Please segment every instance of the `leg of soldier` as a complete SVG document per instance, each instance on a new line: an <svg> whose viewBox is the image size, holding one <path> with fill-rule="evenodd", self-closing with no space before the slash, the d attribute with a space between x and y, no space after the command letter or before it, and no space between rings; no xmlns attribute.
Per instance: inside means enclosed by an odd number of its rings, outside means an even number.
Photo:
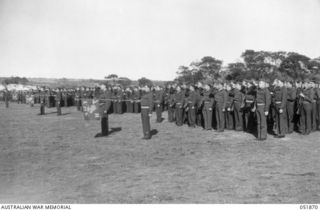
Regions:
<svg viewBox="0 0 320 211"><path fill-rule="evenodd" d="M249 132L248 125L249 127L249 116L250 110L249 112L248 108L245 108L244 113L243 111L243 115L244 119L243 117L244 123L244 131Z"/></svg>
<svg viewBox="0 0 320 211"><path fill-rule="evenodd" d="M207 118L208 130L212 130L212 121L213 115L212 108L208 108L207 113Z"/></svg>
<svg viewBox="0 0 320 211"><path fill-rule="evenodd" d="M310 132L312 131L312 105L309 103L304 103L305 110L306 126L306 133L307 135L311 133Z"/></svg>
<svg viewBox="0 0 320 211"><path fill-rule="evenodd" d="M162 116L161 118L162 111L160 103L158 103L154 106L156 106L155 110L156 108L156 122L159 122L157 123L161 122L161 120Z"/></svg>
<svg viewBox="0 0 320 211"><path fill-rule="evenodd" d="M320 130L320 100L318 100L317 103L317 122L318 120L317 125L317 129Z"/></svg>
<svg viewBox="0 0 320 211"><path fill-rule="evenodd" d="M228 120L228 128L229 130L233 130L234 128L234 123L233 119L234 121L233 116L234 112L232 111L228 111L227 114L228 118L227 116Z"/></svg>
<svg viewBox="0 0 320 211"><path fill-rule="evenodd" d="M256 111L257 115L257 138L258 140L262 140L262 134L261 131L262 133L261 123L262 125L262 120L261 107L263 106L258 106Z"/></svg>
<svg viewBox="0 0 320 211"><path fill-rule="evenodd" d="M312 110L311 114L312 122L312 131L316 131L317 129L317 121L316 123L317 115L316 116L317 107L316 102L313 102L312 105Z"/></svg>
<svg viewBox="0 0 320 211"><path fill-rule="evenodd" d="M104 115L103 115L101 119L101 133L103 136L107 136L108 134L108 114Z"/></svg>
<svg viewBox="0 0 320 211"><path fill-rule="evenodd" d="M204 129L208 130L209 129L208 122L208 115L207 108L204 107L202 110L204 122Z"/></svg>
<svg viewBox="0 0 320 211"><path fill-rule="evenodd" d="M117 105L116 101L112 101L113 103L112 104L112 108L114 109L112 109L114 114L118 113L117 112Z"/></svg>
<svg viewBox="0 0 320 211"><path fill-rule="evenodd" d="M282 113L279 112L279 108L278 107L277 116L277 120L278 134L277 132L278 137L284 137L286 133L286 126L285 126L287 122L286 121L285 117L286 113L286 109L284 108Z"/></svg>
<svg viewBox="0 0 320 211"><path fill-rule="evenodd" d="M62 102L58 101L56 102L57 104L57 114L58 116L61 115L61 107L60 103Z"/></svg>
<svg viewBox="0 0 320 211"><path fill-rule="evenodd" d="M242 105L238 102L237 102L233 105L235 105L235 111L234 109L235 113L236 129L238 131L243 131L243 120L242 118L243 114L240 106Z"/></svg>
<svg viewBox="0 0 320 211"><path fill-rule="evenodd" d="M180 118L179 114L179 110L177 106L175 109L175 121L177 126L178 124L179 118Z"/></svg>
<svg viewBox="0 0 320 211"><path fill-rule="evenodd" d="M305 135L306 133L306 110L304 104L301 108L300 113L300 122L299 120L300 126L300 130L301 134Z"/></svg>
<svg viewBox="0 0 320 211"><path fill-rule="evenodd" d="M171 122L173 121L173 118L172 107L169 107L168 110L168 121Z"/></svg>
<svg viewBox="0 0 320 211"><path fill-rule="evenodd" d="M43 103L41 103L40 108L40 115L44 115L45 113L45 107Z"/></svg>
<svg viewBox="0 0 320 211"><path fill-rule="evenodd" d="M195 109L191 107L193 106L189 105L189 109L187 113L187 117L188 125L191 127L195 127L195 116L194 118L195 114L194 113Z"/></svg>
<svg viewBox="0 0 320 211"><path fill-rule="evenodd" d="M203 109L197 111L196 123L197 121L197 126L201 127L202 125L203 115L203 111L201 110Z"/></svg>
<svg viewBox="0 0 320 211"><path fill-rule="evenodd" d="M219 132L223 132L225 127L225 116L223 111L221 110L223 109L222 106L224 105L221 105L217 104L216 107L217 124L217 131Z"/></svg>
<svg viewBox="0 0 320 211"><path fill-rule="evenodd" d="M182 126L183 125L183 121L182 123L183 120L183 118L182 114L183 116L182 112L183 112L182 108L178 107L177 109L176 107L176 122L177 126Z"/></svg>
<svg viewBox="0 0 320 211"><path fill-rule="evenodd" d="M287 131L289 134L293 132L294 128L294 102L289 102L288 100L287 104L287 108L286 111L287 115L287 119L288 131Z"/></svg>
<svg viewBox="0 0 320 211"><path fill-rule="evenodd" d="M267 137L267 122L266 117L264 113L265 106L259 106L258 105L256 114L257 118L257 129L258 139L261 140L265 140Z"/></svg>
<svg viewBox="0 0 320 211"><path fill-rule="evenodd" d="M196 107L193 107L191 110L191 117L190 115L191 125L192 127L196 127L196 111L197 111Z"/></svg>
<svg viewBox="0 0 320 211"><path fill-rule="evenodd" d="M125 109L126 113L130 113L131 112L130 109L130 101L126 101L125 105L126 103L126 111Z"/></svg>
<svg viewBox="0 0 320 211"><path fill-rule="evenodd" d="M150 122L149 113L149 109L142 109L141 112L142 123L144 139L149 139L151 138L150 129Z"/></svg>

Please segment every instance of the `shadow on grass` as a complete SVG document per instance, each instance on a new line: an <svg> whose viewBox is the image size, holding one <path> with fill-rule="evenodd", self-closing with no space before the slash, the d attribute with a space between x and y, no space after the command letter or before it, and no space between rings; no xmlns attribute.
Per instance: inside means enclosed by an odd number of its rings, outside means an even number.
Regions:
<svg viewBox="0 0 320 211"><path fill-rule="evenodd" d="M151 137L157 134L158 132L158 130L154 129L153 128L150 132Z"/></svg>
<svg viewBox="0 0 320 211"><path fill-rule="evenodd" d="M120 131L123 129L120 127L114 127L116 128L111 128L108 133L108 134L97 133L95 136L95 138L104 137L110 136L112 134Z"/></svg>

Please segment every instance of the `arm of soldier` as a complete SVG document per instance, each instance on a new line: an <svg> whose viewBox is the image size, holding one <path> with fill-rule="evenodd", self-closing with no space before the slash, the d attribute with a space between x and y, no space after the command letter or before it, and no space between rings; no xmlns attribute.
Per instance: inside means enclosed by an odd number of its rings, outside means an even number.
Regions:
<svg viewBox="0 0 320 211"><path fill-rule="evenodd" d="M265 98L265 104L266 102L265 109L265 114L267 117L268 114L271 102L271 95L269 91L267 90L266 89Z"/></svg>
<svg viewBox="0 0 320 211"><path fill-rule="evenodd" d="M153 96L154 95L150 95L149 102L150 109L149 110L149 114L150 118L152 115L154 104L154 100L155 100Z"/></svg>
<svg viewBox="0 0 320 211"><path fill-rule="evenodd" d="M281 110L282 110L286 107L287 99L287 88L283 88L282 95L281 106Z"/></svg>
<svg viewBox="0 0 320 211"><path fill-rule="evenodd" d="M304 95L302 91L300 94L305 100L306 100L311 103L312 103L313 94L312 93L311 94L312 90L310 90L310 96Z"/></svg>
<svg viewBox="0 0 320 211"><path fill-rule="evenodd" d="M223 94L223 109L222 109L224 113L225 110L227 101L228 95L226 91L224 91Z"/></svg>
<svg viewBox="0 0 320 211"><path fill-rule="evenodd" d="M297 90L294 88L292 88L292 99L296 99L297 95Z"/></svg>

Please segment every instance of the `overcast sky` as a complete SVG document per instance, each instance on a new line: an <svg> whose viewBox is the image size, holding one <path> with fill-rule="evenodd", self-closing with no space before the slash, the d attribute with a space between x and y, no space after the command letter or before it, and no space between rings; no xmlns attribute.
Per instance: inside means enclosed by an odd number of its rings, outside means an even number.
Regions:
<svg viewBox="0 0 320 211"><path fill-rule="evenodd" d="M175 77L178 66L183 65L189 65L192 61L200 59L204 56L211 56L223 60L225 64L239 60L242 52L246 49L278 51L279 50L299 52L312 58L320 56L320 0L113 0L0 0L0 76L4 76L88 78L100 79L109 74L113 73L133 79L144 77L161 80L170 80Z"/></svg>

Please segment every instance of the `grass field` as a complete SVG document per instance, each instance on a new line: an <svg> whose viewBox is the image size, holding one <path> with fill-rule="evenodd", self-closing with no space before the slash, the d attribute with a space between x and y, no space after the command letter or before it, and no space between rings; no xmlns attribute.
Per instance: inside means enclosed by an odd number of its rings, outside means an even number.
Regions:
<svg viewBox="0 0 320 211"><path fill-rule="evenodd" d="M267 141L258 142L252 135L240 132L228 131L221 133L210 131L204 131L200 128L191 129L186 126L179 127L167 122L167 112L163 114L165 120L161 123L155 123L155 114L151 121L155 133L151 140L142 140L141 114L110 115L109 122L113 132L107 137L94 138L100 131L100 121L84 121L82 113L77 111L75 107L63 108L63 116L57 116L54 108L46 109L47 115L40 117L38 104L32 108L26 105L11 104L7 110L2 102L0 104L0 203L196 203L320 203L320 146L319 131L307 136L293 134L281 140L269 136Z"/></svg>

